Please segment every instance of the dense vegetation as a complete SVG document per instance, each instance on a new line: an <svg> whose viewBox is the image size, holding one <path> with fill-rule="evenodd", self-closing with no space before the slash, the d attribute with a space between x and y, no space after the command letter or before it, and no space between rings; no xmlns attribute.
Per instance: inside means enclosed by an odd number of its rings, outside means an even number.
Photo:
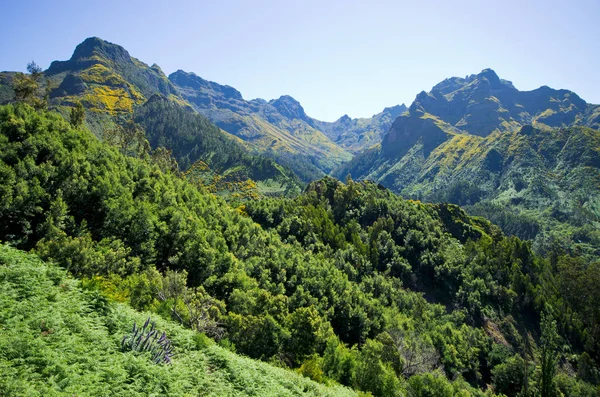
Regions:
<svg viewBox="0 0 600 397"><path fill-rule="evenodd" d="M169 79L175 86L180 96L189 103L198 112L205 116L221 129L244 140L247 145L261 152L269 153L278 159L281 157L287 160L286 165L290 166L302 178L313 173L323 175L351 157L349 153L329 139L316 125L315 121L307 116L302 107L294 98L286 95L268 102L262 99L245 100L235 88L208 81L194 74L178 70L170 75ZM292 158L302 159L302 161L288 161Z"/></svg>
<svg viewBox="0 0 600 397"><path fill-rule="evenodd" d="M586 103L573 92L542 87L533 91L518 91L511 83L501 79L490 69L476 75L444 80L427 93L420 93L407 112L396 119L380 146L364 151L333 174L340 178L350 174L354 179L370 179L405 197L430 202L449 202L463 206L471 214L486 217L501 227L505 233L532 240L535 253L547 254L556 247L576 255L582 254L594 259L600 255L600 136L597 119L598 106Z"/></svg>
<svg viewBox="0 0 600 397"><path fill-rule="evenodd" d="M232 182L245 181L249 179L261 182L260 186L271 187L270 191L291 193L298 194L300 189L299 182L290 170L279 165L273 160L264 156L250 154L248 150L239 143L235 141L233 137L227 136L204 117L161 96L155 95L142 106L138 107L134 114L134 121L144 129L146 138L153 148L163 147L169 149L176 160L181 170L186 171L196 164L196 170L199 162L204 163L212 171L214 180L215 173L225 181Z"/></svg>
<svg viewBox="0 0 600 397"><path fill-rule="evenodd" d="M205 337L154 315L152 319L160 331L165 331L174 346L174 356L170 364L153 364L149 353L141 353L121 348L122 337L130 334L134 323L141 327L146 319L145 315L135 311L126 305L110 302L95 290L82 286L80 282L68 277L63 269L41 261L36 256L2 245L0 249L0 395L8 396L90 395L143 396L153 395L170 396L193 395L216 396L296 396L302 394L318 396L352 396L352 391L338 387L327 388L291 372L233 354L219 347Z"/></svg>
<svg viewBox="0 0 600 397"><path fill-rule="evenodd" d="M533 254L528 243L501 235L498 229L483 219L468 217L460 208L450 205L433 206L404 200L371 183L339 182L329 178L311 184L304 194L294 199L265 199L236 208L154 163L151 158L129 158L83 129L74 129L58 115L36 111L26 105L0 107L0 239L24 250L34 249L42 258L54 261L82 279L87 287L112 301L123 301L140 310L149 310L214 338L222 345L250 357L293 368L319 382L336 382L378 395L481 395L490 383L498 393L512 395L550 390L572 395L594 395L598 377L600 342L597 288L600 265L557 253L547 261Z"/></svg>

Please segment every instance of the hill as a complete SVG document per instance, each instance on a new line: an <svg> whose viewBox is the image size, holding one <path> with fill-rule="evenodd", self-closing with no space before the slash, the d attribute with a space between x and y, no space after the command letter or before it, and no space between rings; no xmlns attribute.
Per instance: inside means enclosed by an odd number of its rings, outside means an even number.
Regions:
<svg viewBox="0 0 600 397"><path fill-rule="evenodd" d="M325 387L295 373L233 354L193 332L151 313L140 313L121 303L110 302L96 290L82 287L81 282L68 276L64 270L55 265L43 262L36 256L2 245L0 249L0 303L2 307L0 311L0 388L3 396L82 395L103 395L136 396L159 395L171 396L192 395L221 396L295 396L304 394L316 396L348 396L355 395L352 391L339 387ZM170 365L153 363L148 354L122 349L122 338L131 334L134 322L140 329L149 317L156 325L156 329L165 333L174 347L174 355Z"/></svg>
<svg viewBox="0 0 600 397"><path fill-rule="evenodd" d="M594 393L600 349L597 295L598 263L556 254L547 260L532 253L529 243L504 235L487 220L471 217L455 205L431 205L405 200L372 183L340 182L329 177L313 183L297 199L270 198L235 207L153 162L151 158L131 158L95 138L88 130L72 128L61 116L22 105L0 107L0 239L62 266L108 300L126 302L134 308L173 320L245 355L289 367L322 383L336 382L377 395L483 395L491 384L495 392L513 396L520 391L551 387L565 394L590 396ZM118 329L125 329L124 322L115 321Z"/></svg>
<svg viewBox="0 0 600 397"><path fill-rule="evenodd" d="M287 167L278 165L270 158L253 153L235 138L226 134L201 115L193 114L192 106L178 95L178 90L156 64L149 66L132 56L122 47L92 36L79 44L68 61L54 61L43 74L43 78L38 78L40 89L47 92L50 107L58 110L67 116L71 107L80 102L86 111L86 125L100 137L104 137L105 133L117 130L134 120L142 127L152 149L163 147L172 152L182 171L186 171L196 163L210 172L202 172L204 180L219 178L220 184L245 182L249 177L259 184L257 188L261 194L279 194L299 190L300 182ZM15 98L11 86L15 73L4 73L0 79L0 97L10 102ZM219 187L219 191L226 192L231 190Z"/></svg>
<svg viewBox="0 0 600 397"><path fill-rule="evenodd" d="M346 149L354 153L358 152L380 143L382 138L389 129L395 119L407 110L406 106L404 104L386 108L381 112L372 116L371 118L361 118L353 119L346 115L343 116L334 122L324 122L312 119L316 126L321 130L334 142Z"/></svg>
<svg viewBox="0 0 600 397"><path fill-rule="evenodd" d="M316 128L299 103L290 96L283 96L276 100L266 101L259 99L248 101L243 99L241 94L233 88L205 80L194 74L179 70L169 76L170 81L176 85L181 96L192 104L197 111L207 117L219 127L233 135L238 136L256 150L269 153L298 171L302 177L308 172L322 175L329 172L338 165L352 158L346 151L335 144L324 134ZM309 170L301 171L299 162L308 163Z"/></svg>
<svg viewBox="0 0 600 397"><path fill-rule="evenodd" d="M54 61L44 73L47 77L61 84L50 94L59 104L64 103L72 104L76 98L80 97L85 107L93 111L114 114L121 112L129 113L133 110L133 106L141 103L155 93L160 93L166 96L174 94L175 90L158 65L149 66L133 57L123 48L95 37L87 39L76 47L71 59L67 61Z"/></svg>
<svg viewBox="0 0 600 397"><path fill-rule="evenodd" d="M600 244L598 237L599 195L597 142L600 137L597 118L599 106L587 104L572 92L544 87L528 92L519 91L507 82L488 69L477 75L448 79L435 86L430 93L420 93L407 112L397 118L379 146L365 151L334 173L340 178L350 174L357 179L371 179L405 196L428 201L446 201L467 206L472 213L488 217L503 227L506 232L528 239L534 239L539 252L546 252L556 240L566 249L583 250L591 255L597 255Z"/></svg>
<svg viewBox="0 0 600 397"><path fill-rule="evenodd" d="M201 178L202 183L221 193L231 193L234 187L249 180L258 182L256 190L261 194L299 194L301 183L291 170L278 164L271 158L251 153L233 137L224 133L203 116L177 104L156 93L146 103L136 108L132 119L142 127L151 146L168 148L182 170L185 170L190 177Z"/></svg>

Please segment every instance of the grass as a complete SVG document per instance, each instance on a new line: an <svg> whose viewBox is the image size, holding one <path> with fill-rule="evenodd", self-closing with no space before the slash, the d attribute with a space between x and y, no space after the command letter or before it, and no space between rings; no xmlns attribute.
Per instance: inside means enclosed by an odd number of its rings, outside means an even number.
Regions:
<svg viewBox="0 0 600 397"><path fill-rule="evenodd" d="M142 324L150 314L137 312L125 304L108 302L99 292L82 289L79 281L68 277L65 271L55 265L42 262L38 257L4 245L0 247L0 395L5 396L198 396L297 396L301 395L322 396L338 396L355 395L351 390L339 386L329 387L316 383L293 372L239 356L171 322L152 316L159 329L165 331L175 347L175 354L172 365L157 365L152 363L148 354L129 351L121 352L120 339L130 332L133 321Z"/></svg>

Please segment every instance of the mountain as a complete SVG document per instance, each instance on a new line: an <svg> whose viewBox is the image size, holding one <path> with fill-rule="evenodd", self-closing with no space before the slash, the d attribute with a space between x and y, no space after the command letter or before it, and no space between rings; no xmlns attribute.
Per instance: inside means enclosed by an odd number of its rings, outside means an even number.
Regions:
<svg viewBox="0 0 600 397"><path fill-rule="evenodd" d="M321 131L315 127L315 123L306 114L300 103L290 96L284 96L268 102L261 99L245 100L239 92L233 88L205 80L194 74L178 70L170 75L169 79L177 88L179 94L194 107L196 111L210 119L215 125L247 142L253 149L271 154L285 162L288 158L303 162L322 172L329 173L332 169L351 158L350 154L334 143ZM290 163L293 169L295 163Z"/></svg>
<svg viewBox="0 0 600 397"><path fill-rule="evenodd" d="M481 73L463 78L453 78L447 79L433 87L429 93L423 92L418 94L411 108L411 114L415 111L430 114L440 119L463 132L467 132L473 135L486 136L497 130L502 131L513 130L520 126L530 124L536 126L561 127L580 125L595 128L600 127L599 106L588 104L571 91L565 90L555 90L546 86L530 91L519 91L509 81L500 79L492 69L485 69Z"/></svg>
<svg viewBox="0 0 600 397"><path fill-rule="evenodd" d="M303 194L293 198L273 197L234 206L147 157L135 158L96 138L88 129L72 127L61 115L20 104L0 106L0 239L14 248L0 247L0 363L6 376L0 376L0 389L8 395L77 393L83 390L135 394L182 394L189 391L207 394L345 394L348 389L318 385L248 359L273 362L324 384L340 384L379 396L426 395L515 395L523 389L532 390L550 381L540 375L549 370L555 394L594 396L600 357L599 295L600 265L596 259L573 258L556 251L548 260L533 253L530 243L506 236L487 220L469 215L454 204L425 204L400 197L372 182L339 181L329 177L310 183ZM170 352L152 345L157 338L139 336L141 323L150 316L174 349L170 365L153 362L153 355ZM213 344L247 355L242 359ZM596 160L591 151L583 156L592 165ZM17 250L33 252L47 263ZM65 277L65 270L81 281ZM576 160L564 155L562 163ZM154 96L157 105L166 100Z"/></svg>
<svg viewBox="0 0 600 397"><path fill-rule="evenodd" d="M562 245L580 248L594 254L600 252L600 236L598 232L600 217L600 200L599 123L600 106L588 104L572 92L544 87L531 91L519 91L510 82L501 79L489 68L477 75L447 79L435 86L430 93L419 93L407 112L397 118L383 138L381 145L364 151L334 173L340 178L350 174L353 178L373 180L405 196L428 201L446 201L468 206L473 213L487 216L503 227L506 232L533 239L542 251L546 249L552 240L568 241Z"/></svg>
<svg viewBox="0 0 600 397"><path fill-rule="evenodd" d="M203 171L202 180L219 179L219 185L244 183L249 178L258 183L257 188L260 193L271 194L280 194L300 191L300 182L290 169L275 162L272 158L256 154L245 146L243 141L222 131L203 116L193 111L192 106L179 96L177 87L172 84L157 64L150 66L133 57L122 47L95 37L87 39L76 47L71 58L66 61L54 61L44 73L40 83L44 89L49 88L50 107L58 110L67 116L70 108L77 102L81 102L87 113L86 124L98 137L104 137L108 131L117 130L129 120L134 120L143 128L152 149L163 147L170 150L184 172L198 162ZM15 73L0 73L0 100L11 101L14 95L11 85ZM230 191L212 186L216 190Z"/></svg>
<svg viewBox="0 0 600 397"><path fill-rule="evenodd" d="M225 133L203 116L180 105L159 94L154 94L149 100L135 109L132 119L144 129L146 138L152 147L164 147L169 149L181 168L189 173L202 171L202 183L212 185L211 189L224 193L232 191L231 187L238 186L248 180L257 181L257 190L263 194L298 194L301 190L301 183L291 170L276 163L272 158L251 153L239 140Z"/></svg>
<svg viewBox="0 0 600 397"><path fill-rule="evenodd" d="M245 100L236 88L206 80L194 74L178 70L167 77L157 64L149 65L131 56L125 48L92 36L77 46L68 61L53 61L39 82L40 90L47 91L50 106L68 116L69 108L81 101L87 113L86 124L100 136L106 128L122 123L154 95L158 94L183 107L192 109L206 117L219 128L233 136L251 151L267 155L286 167L290 168L305 182L319 178L351 159L352 153L380 142L382 134L388 129L393 119L405 111L404 105L387 108L370 118L354 119L343 117L334 123L323 122L308 116L298 101L287 95L268 101L261 99ZM1 72L0 77L0 103L8 103L14 100L13 84L14 72Z"/></svg>
<svg viewBox="0 0 600 397"><path fill-rule="evenodd" d="M120 113L130 113L135 105L141 104L153 94L160 93L166 96L171 96L177 92L157 64L150 66L132 57L123 47L110 43L96 37L87 39L77 46L71 58L67 61L54 61L44 73L51 81L58 83L58 87L51 92L51 96L57 104L72 104L76 100L81 100L85 107L94 112L107 112L112 115Z"/></svg>
<svg viewBox="0 0 600 397"><path fill-rule="evenodd" d="M403 104L385 108L382 112L372 116L371 118L361 118L353 119L346 115L334 122L324 122L313 119L314 124L328 136L335 143L349 151L355 153L380 143L382 138L391 126L393 121L407 110L406 106Z"/></svg>

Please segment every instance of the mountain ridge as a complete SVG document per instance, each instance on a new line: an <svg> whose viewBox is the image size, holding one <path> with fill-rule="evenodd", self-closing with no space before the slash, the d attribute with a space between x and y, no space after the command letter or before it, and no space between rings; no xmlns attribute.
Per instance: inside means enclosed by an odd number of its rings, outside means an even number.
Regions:
<svg viewBox="0 0 600 397"><path fill-rule="evenodd" d="M586 103L573 92L566 90L555 90L545 86L529 91L519 91L509 81L500 79L492 69L485 69L480 73L461 78L449 78L435 85L430 92L419 93L407 112L396 119L380 144L355 156L351 161L334 172L334 176L342 178L349 174L356 179L370 179L408 197L429 201L446 201L466 206L475 214L485 216L500 224L506 232L534 240L542 252L548 249L550 236L562 240L574 239L563 246L578 246L582 240L581 249L589 253L599 252L600 240L596 235L600 211L597 202L600 195L600 184L595 183L600 167L594 147L598 147L600 106ZM583 239L572 237L582 233L590 236ZM552 156L558 156L562 161L552 160ZM583 216L578 207L588 214ZM518 187L510 185L515 180ZM591 231L583 232L589 226Z"/></svg>
<svg viewBox="0 0 600 397"><path fill-rule="evenodd" d="M316 122L306 114L300 103L287 94L268 102L262 99L245 100L236 88L206 80L199 76L179 70L170 75L171 81L156 64L149 65L135 58L123 47L96 37L90 37L77 45L71 57L65 61L54 61L44 73L46 79L40 83L49 89L50 106L68 114L70 108L80 101L88 113L87 122L88 126L99 133L108 126L117 124L128 118L154 94L161 94L169 100L182 106L191 108L206 117L224 131L242 140L249 150L262 153L289 167L306 182L319 178L351 158L351 154L344 148L331 141L325 134L316 127ZM0 76L0 102L13 102L12 78L15 74L8 71Z"/></svg>

